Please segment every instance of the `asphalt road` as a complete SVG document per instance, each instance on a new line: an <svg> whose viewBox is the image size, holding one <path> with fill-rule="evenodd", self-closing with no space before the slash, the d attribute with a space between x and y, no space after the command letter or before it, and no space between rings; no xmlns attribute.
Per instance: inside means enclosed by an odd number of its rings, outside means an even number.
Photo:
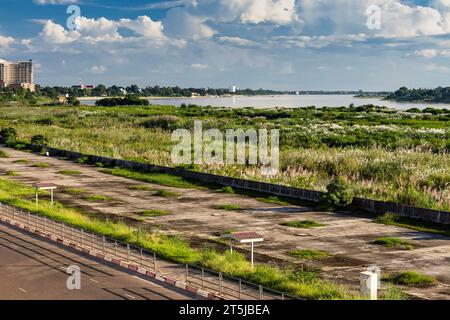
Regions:
<svg viewBox="0 0 450 320"><path fill-rule="evenodd" d="M161 285L138 277L119 270L65 249L59 246L8 227L0 223L0 300L7 300L177 300L194 299L194 297L177 289ZM70 275L66 273L67 267L75 264L81 271L81 290L68 290L66 282Z"/></svg>

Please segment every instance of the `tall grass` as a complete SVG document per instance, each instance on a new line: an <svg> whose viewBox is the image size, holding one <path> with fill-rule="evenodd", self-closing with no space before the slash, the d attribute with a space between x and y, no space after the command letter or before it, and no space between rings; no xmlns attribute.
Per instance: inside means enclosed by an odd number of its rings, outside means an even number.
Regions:
<svg viewBox="0 0 450 320"><path fill-rule="evenodd" d="M205 127L223 128L254 127L277 128L281 130L281 165L279 177L269 178L260 174L259 168L252 166L199 166L200 171L284 184L307 189L323 190L335 176L341 176L350 183L357 196L379 200L391 201L421 207L450 211L450 131L446 115L415 115L402 112L333 109L323 110L314 109L272 110L205 108L178 108L167 106L152 106L141 108L132 107L114 108L86 107L76 108L12 107L6 112L0 112L0 127L15 126L21 140L29 140L33 135L41 134L49 138L51 146L84 153L172 166L170 153L174 144L170 139L172 127L153 121L155 118L176 117L175 127L191 128L194 119L203 120ZM45 125L50 119L53 125ZM152 125L148 127L148 121L152 121Z"/></svg>

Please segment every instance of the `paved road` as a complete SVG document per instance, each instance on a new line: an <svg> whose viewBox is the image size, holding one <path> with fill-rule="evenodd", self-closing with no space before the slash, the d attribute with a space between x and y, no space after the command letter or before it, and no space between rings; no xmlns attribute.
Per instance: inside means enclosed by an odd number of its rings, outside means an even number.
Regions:
<svg viewBox="0 0 450 320"><path fill-rule="evenodd" d="M168 300L193 299L194 297L172 288L165 287L118 270L52 244L0 224L0 300L16 300L20 299L31 300L43 299L48 300L145 300ZM66 281L69 276L66 271L69 265L78 265L81 270L81 290L67 290Z"/></svg>

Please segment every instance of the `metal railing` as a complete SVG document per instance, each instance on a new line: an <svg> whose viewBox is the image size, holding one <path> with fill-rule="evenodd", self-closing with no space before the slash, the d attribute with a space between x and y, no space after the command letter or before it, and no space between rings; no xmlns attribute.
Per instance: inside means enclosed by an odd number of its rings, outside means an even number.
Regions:
<svg viewBox="0 0 450 320"><path fill-rule="evenodd" d="M145 249L79 228L36 214L29 212L17 207L0 202L0 214L10 220L18 222L43 234L55 236L62 240L66 240L85 248L94 250L99 253L114 259L125 261L159 275L165 276L211 293L217 294L226 299L235 300L272 300L299 299L292 296L240 279L227 276L221 273L197 266L186 264L181 264L159 257L155 252Z"/></svg>

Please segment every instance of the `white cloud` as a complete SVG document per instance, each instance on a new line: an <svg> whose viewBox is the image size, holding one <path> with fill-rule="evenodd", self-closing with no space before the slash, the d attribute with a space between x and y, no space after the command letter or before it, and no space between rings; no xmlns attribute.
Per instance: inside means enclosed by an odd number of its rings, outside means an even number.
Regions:
<svg viewBox="0 0 450 320"><path fill-rule="evenodd" d="M81 16L76 19L75 22L77 27L77 31L82 35L82 39L91 42L112 42L121 40L122 38L118 31L118 22L113 20L105 19L107 18L102 17L98 19L89 18Z"/></svg>
<svg viewBox="0 0 450 320"><path fill-rule="evenodd" d="M90 71L95 74L102 74L106 72L107 70L107 68L101 65L99 66L97 66L96 65L91 67Z"/></svg>
<svg viewBox="0 0 450 320"><path fill-rule="evenodd" d="M156 22L147 16L141 16L134 20L126 19L120 19L119 26L131 30L140 35L146 38L161 40L165 39L163 32L163 26L161 21Z"/></svg>
<svg viewBox="0 0 450 320"><path fill-rule="evenodd" d="M71 30L69 31L65 30L61 25L57 24L50 20L44 21L44 26L42 31L39 35L47 42L53 44L67 44L75 41L80 38L80 34L76 31Z"/></svg>
<svg viewBox="0 0 450 320"><path fill-rule="evenodd" d="M423 50L419 50L414 53L418 56L419 56L427 58L433 58L437 56L438 55L438 51L434 49L425 49Z"/></svg>
<svg viewBox="0 0 450 320"><path fill-rule="evenodd" d="M191 64L191 68L193 69L200 70L204 70L208 68L209 66L207 64L193 63L195 64Z"/></svg>
<svg viewBox="0 0 450 320"><path fill-rule="evenodd" d="M0 35L0 48L8 48L15 42L14 38L8 36L4 36Z"/></svg>
<svg viewBox="0 0 450 320"><path fill-rule="evenodd" d="M446 57L450 57L450 50L427 49L422 49L424 50L419 50L415 52L416 55L421 57L428 58L434 58L439 56Z"/></svg>
<svg viewBox="0 0 450 320"><path fill-rule="evenodd" d="M251 40L245 39L239 37L221 36L222 37L218 37L218 40L223 43L234 45L242 46L246 47L248 46L252 46L256 45L256 42Z"/></svg>
<svg viewBox="0 0 450 320"><path fill-rule="evenodd" d="M176 46L181 47L185 46L185 41L175 39L170 42L163 32L164 28L161 21L154 21L147 16L140 16L135 19L128 19L112 20L102 17L97 19L80 16L75 21L77 30L67 30L61 25L57 24L50 20L43 21L39 20L35 20L35 22L42 23L44 26L40 36L45 42L52 44L69 44L76 41L90 44L103 43L127 43L134 42L141 47L151 43L158 47L166 43L170 43ZM126 35L121 34L121 29L132 31L132 35Z"/></svg>
<svg viewBox="0 0 450 320"><path fill-rule="evenodd" d="M217 9L216 12L216 19L223 21L237 21L244 24L248 23L252 24L269 23L277 25L286 25L300 22L297 12L296 4L296 0L217 0L215 5Z"/></svg>
<svg viewBox="0 0 450 320"><path fill-rule="evenodd" d="M431 72L449 73L450 71L450 67L443 65L433 64L429 64L425 66L425 70Z"/></svg>
<svg viewBox="0 0 450 320"><path fill-rule="evenodd" d="M192 15L182 8L175 8L168 11L167 15L164 21L165 29L169 35L196 40L207 39L212 37L218 32L206 24L206 18Z"/></svg>
<svg viewBox="0 0 450 320"><path fill-rule="evenodd" d="M407 4L399 0L360 0L356 1L340 0L303 0L299 2L299 16L306 24L320 29L320 24L326 22L331 22L334 29L333 33L339 34L364 32L387 38L425 36L445 34L450 32L450 16L443 11L430 7L419 6L412 4ZM378 5L381 10L381 29L372 31L367 28L366 23L368 18L365 14L366 10L370 5Z"/></svg>
<svg viewBox="0 0 450 320"><path fill-rule="evenodd" d="M298 20L295 4L295 0L219 0L220 11L225 11L225 15L232 19L237 18L243 23L258 23L269 22L282 25L288 24L294 21Z"/></svg>
<svg viewBox="0 0 450 320"><path fill-rule="evenodd" d="M77 0L34 0L35 3L41 5L51 4L52 5L57 5L72 4L80 2Z"/></svg>

